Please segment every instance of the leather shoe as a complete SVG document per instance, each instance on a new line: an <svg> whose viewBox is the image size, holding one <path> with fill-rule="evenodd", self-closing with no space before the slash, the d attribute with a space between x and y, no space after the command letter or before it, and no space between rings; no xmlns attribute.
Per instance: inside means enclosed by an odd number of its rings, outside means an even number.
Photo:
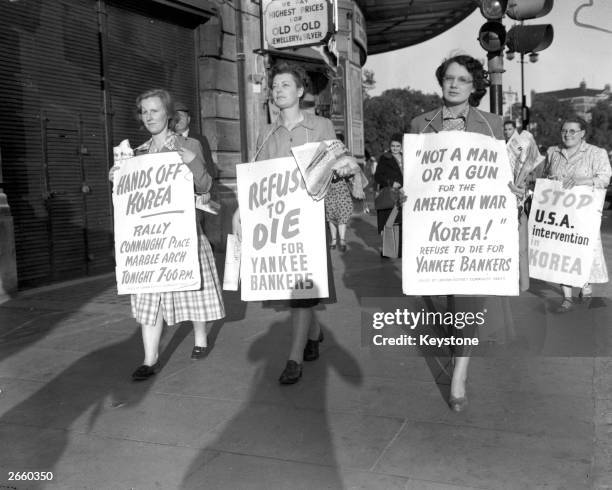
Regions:
<svg viewBox="0 0 612 490"><path fill-rule="evenodd" d="M302 365L292 360L288 360L286 366L279 379L279 383L285 385L293 384L299 381L299 380L302 375Z"/></svg>
<svg viewBox="0 0 612 490"><path fill-rule="evenodd" d="M449 406L453 412L461 412L467 407L468 403L468 401L467 396L459 397L455 397L451 395L448 402Z"/></svg>
<svg viewBox="0 0 612 490"><path fill-rule="evenodd" d="M194 346L192 350L190 358L193 360L197 360L205 358L208 354L208 347L206 346L202 347L198 346Z"/></svg>
<svg viewBox="0 0 612 490"><path fill-rule="evenodd" d="M319 358L319 343L323 341L324 337L321 329L318 340L314 340L308 339L304 350L303 357L304 361L313 361Z"/></svg>
<svg viewBox="0 0 612 490"><path fill-rule="evenodd" d="M142 365L133 372L132 377L132 381L143 381L156 374L158 367L157 363L152 366Z"/></svg>

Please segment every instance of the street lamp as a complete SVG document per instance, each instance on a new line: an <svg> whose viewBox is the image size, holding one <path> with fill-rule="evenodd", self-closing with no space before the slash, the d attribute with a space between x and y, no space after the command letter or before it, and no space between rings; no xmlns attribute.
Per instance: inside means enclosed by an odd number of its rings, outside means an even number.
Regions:
<svg viewBox="0 0 612 490"><path fill-rule="evenodd" d="M503 51L506 44L510 52L516 52L521 53L521 61L525 53L532 53L545 49L551 44L553 37L553 30L552 25L522 25L522 21L541 17L547 15L552 9L554 0L476 0L480 7L481 12L487 21L480 29L478 35L478 40L481 46L487 53L490 82L490 89L491 111L501 115L502 95ZM521 25L514 26L507 33L501 19L506 15L513 20L521 21Z"/></svg>
<svg viewBox="0 0 612 490"><path fill-rule="evenodd" d="M524 59L524 53L520 53L520 58L518 61L521 66L521 126L525 130L529 123L530 114L529 113L529 109L526 103L526 98L524 86L524 65L526 62ZM529 54L529 61L534 63L538 61L538 54L533 52ZM506 58L509 60L513 60L515 56L515 52L509 50L506 53Z"/></svg>

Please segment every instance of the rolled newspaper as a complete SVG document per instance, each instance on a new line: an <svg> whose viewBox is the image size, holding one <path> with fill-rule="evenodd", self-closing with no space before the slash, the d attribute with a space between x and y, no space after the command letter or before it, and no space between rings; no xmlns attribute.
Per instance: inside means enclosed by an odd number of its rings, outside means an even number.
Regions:
<svg viewBox="0 0 612 490"><path fill-rule="evenodd" d="M318 143L309 143L296 147L291 150L305 183L308 192L314 200L319 200L325 197L330 186L334 171L341 171L347 174L353 174L358 171L359 167L354 158L348 154L348 150L342 142L338 140L332 140Z"/></svg>
<svg viewBox="0 0 612 490"><path fill-rule="evenodd" d="M225 262L223 282L223 290L234 291L238 290L240 275L241 244L236 235L228 234L227 237Z"/></svg>

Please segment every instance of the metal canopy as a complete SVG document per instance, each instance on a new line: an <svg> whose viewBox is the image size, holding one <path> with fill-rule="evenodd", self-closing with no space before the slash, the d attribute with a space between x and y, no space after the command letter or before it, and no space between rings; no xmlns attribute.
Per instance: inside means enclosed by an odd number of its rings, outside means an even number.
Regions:
<svg viewBox="0 0 612 490"><path fill-rule="evenodd" d="M477 8L475 0L356 0L365 17L368 40L368 55L386 52L420 43L441 34L463 20Z"/></svg>

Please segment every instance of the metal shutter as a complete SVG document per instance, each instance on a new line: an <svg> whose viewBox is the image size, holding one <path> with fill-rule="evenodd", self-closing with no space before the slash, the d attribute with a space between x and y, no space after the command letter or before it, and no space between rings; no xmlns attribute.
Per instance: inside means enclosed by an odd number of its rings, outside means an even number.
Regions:
<svg viewBox="0 0 612 490"><path fill-rule="evenodd" d="M2 148L4 181L8 183L7 192L14 220L19 283L21 287L112 269L112 239L109 227L110 210L103 122L100 108L99 55L98 31L94 0L59 0L48 2L23 0L0 3L0 103L3 109L0 121L0 144ZM87 195L80 192L84 178L92 191Z"/></svg>
<svg viewBox="0 0 612 490"><path fill-rule="evenodd" d="M195 66L195 27L202 20L161 5L135 0L107 1L108 47L107 51L108 69L113 116L112 123L114 146L127 137L134 148L150 137L148 133L140 128L140 124L135 117L135 99L141 93L152 88L164 88L170 91L176 100L180 100L189 106L197 115L197 86Z"/></svg>

